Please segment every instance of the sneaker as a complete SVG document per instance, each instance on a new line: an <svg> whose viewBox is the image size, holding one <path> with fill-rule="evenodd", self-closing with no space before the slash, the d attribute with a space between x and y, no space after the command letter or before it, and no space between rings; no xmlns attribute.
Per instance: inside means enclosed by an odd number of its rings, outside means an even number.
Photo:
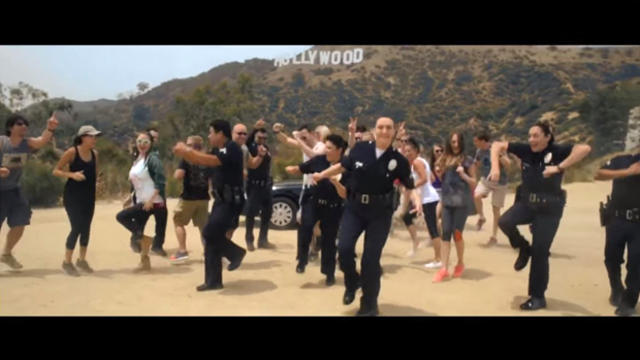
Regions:
<svg viewBox="0 0 640 360"><path fill-rule="evenodd" d="M177 253L173 254L170 258L171 263L174 264L180 264L184 263L189 259L188 252L184 251L185 252L178 251Z"/></svg>
<svg viewBox="0 0 640 360"><path fill-rule="evenodd" d="M93 273L93 269L91 268L86 260L82 260L78 259L76 263L76 266L80 269L88 273Z"/></svg>
<svg viewBox="0 0 640 360"><path fill-rule="evenodd" d="M10 267L15 270L20 269L23 267L15 258L12 254L3 254L0 258L0 262L7 264Z"/></svg>
<svg viewBox="0 0 640 360"><path fill-rule="evenodd" d="M255 246L254 246L253 242L246 242L247 248L247 250L252 252L253 251L255 250Z"/></svg>
<svg viewBox="0 0 640 360"><path fill-rule="evenodd" d="M63 262L62 264L62 268L65 272L67 274L71 276L77 277L80 276L80 275L77 270L73 265L74 264L70 263Z"/></svg>
<svg viewBox="0 0 640 360"><path fill-rule="evenodd" d="M441 268L435 275L433 279L433 282L436 283L442 282L442 281L450 276L449 272L445 268Z"/></svg>
<svg viewBox="0 0 640 360"><path fill-rule="evenodd" d="M465 269L464 265L458 265L454 268L454 272L453 277L455 278L459 278L461 277L464 270Z"/></svg>
<svg viewBox="0 0 640 360"><path fill-rule="evenodd" d="M412 258L416 255L416 251L412 249L410 250L406 253L406 257L411 258Z"/></svg>
<svg viewBox="0 0 640 360"><path fill-rule="evenodd" d="M442 263L438 261L433 261L424 265L426 268L431 269L438 269L442 267Z"/></svg>

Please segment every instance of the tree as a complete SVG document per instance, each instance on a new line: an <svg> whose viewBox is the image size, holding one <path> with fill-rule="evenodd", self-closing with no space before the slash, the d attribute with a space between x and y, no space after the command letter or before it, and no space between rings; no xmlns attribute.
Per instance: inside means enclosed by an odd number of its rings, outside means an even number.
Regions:
<svg viewBox="0 0 640 360"><path fill-rule="evenodd" d="M0 83L0 101L13 112L17 112L30 105L39 102L48 98L48 94L44 91L36 88L24 82L19 82L18 85L10 86L4 86Z"/></svg>
<svg viewBox="0 0 640 360"><path fill-rule="evenodd" d="M145 82L140 82L137 84L138 94L138 95L142 94L147 90L148 90L150 86L149 83Z"/></svg>

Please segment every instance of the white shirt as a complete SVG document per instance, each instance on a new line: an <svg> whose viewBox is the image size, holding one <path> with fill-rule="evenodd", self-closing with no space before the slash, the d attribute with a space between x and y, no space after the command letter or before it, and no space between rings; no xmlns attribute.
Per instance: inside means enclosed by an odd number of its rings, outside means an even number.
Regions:
<svg viewBox="0 0 640 360"><path fill-rule="evenodd" d="M428 162L422 157L418 157L419 160L422 161L425 166L427 181L425 184L420 187L421 198L422 200L422 204L432 203L440 200L438 193L432 185L431 180L431 170ZM418 173L414 169L413 164L412 163L411 171L415 182L417 182L419 178Z"/></svg>
<svg viewBox="0 0 640 360"><path fill-rule="evenodd" d="M376 153L376 159L377 159L386 151L381 149L380 149L376 147L375 149Z"/></svg>
<svg viewBox="0 0 640 360"><path fill-rule="evenodd" d="M154 183L149 173L148 168L145 164L145 159L141 156L134 164L131 169L129 174L129 178L133 185L135 190L135 194L137 203L145 203L152 197L155 190ZM163 203L162 197L158 194L153 199L153 203Z"/></svg>

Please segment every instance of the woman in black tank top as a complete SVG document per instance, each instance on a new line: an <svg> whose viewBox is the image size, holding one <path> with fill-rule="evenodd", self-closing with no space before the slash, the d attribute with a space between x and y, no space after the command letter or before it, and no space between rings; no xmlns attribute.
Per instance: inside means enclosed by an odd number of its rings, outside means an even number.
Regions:
<svg viewBox="0 0 640 360"><path fill-rule="evenodd" d="M79 236L80 239L80 255L76 263L77 267L89 273L93 272L86 259L86 255L91 223L93 217L95 205L97 170L97 153L94 149L96 141L96 136L101 133L91 126L83 126L74 140L74 146L65 152L53 172L56 176L68 178L64 189L63 202L71 224L71 230L67 238L66 245L65 259L62 265L63 270L69 275L78 276L78 270L73 266L71 258ZM69 164L69 171L62 170Z"/></svg>

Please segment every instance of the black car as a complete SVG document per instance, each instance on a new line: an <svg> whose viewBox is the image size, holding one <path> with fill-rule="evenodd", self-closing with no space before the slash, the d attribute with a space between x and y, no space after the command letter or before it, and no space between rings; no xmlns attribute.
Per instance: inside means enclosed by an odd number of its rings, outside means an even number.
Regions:
<svg viewBox="0 0 640 360"><path fill-rule="evenodd" d="M282 229L293 228L297 226L296 216L299 206L299 200L302 189L302 180L291 180L293 181L288 181L276 183L272 186L273 209L270 221L273 228L278 229Z"/></svg>
<svg viewBox="0 0 640 360"><path fill-rule="evenodd" d="M270 221L272 228L280 230L288 229L297 227L296 215L299 208L299 200L302 189L302 180L292 180L283 182L275 183L272 187L272 215ZM246 216L248 204L246 202L242 214ZM260 216L256 216L257 221Z"/></svg>

